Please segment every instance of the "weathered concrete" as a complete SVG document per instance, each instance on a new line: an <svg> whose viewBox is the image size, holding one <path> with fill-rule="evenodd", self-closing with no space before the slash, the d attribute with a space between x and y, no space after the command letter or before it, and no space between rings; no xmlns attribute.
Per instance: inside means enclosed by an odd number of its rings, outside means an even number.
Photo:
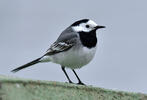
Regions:
<svg viewBox="0 0 147 100"><path fill-rule="evenodd" d="M147 100L147 95L146 95L139 93L132 93L116 91L109 90L95 87L89 86L82 86L71 84L58 82L40 81L36 81L23 79L8 77L4 76L0 76L0 100Z"/></svg>

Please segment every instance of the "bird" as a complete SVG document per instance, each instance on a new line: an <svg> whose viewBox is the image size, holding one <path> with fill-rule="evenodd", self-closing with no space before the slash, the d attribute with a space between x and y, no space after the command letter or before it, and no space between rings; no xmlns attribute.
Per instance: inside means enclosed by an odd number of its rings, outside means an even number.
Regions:
<svg viewBox="0 0 147 100"><path fill-rule="evenodd" d="M93 20L89 19L82 19L73 23L62 32L61 33L57 39L49 48L45 53L44 55L30 62L12 70L11 72L17 72L23 69L39 63L52 62L60 65L62 70L67 78L69 83L73 83L74 84L69 77L65 69L68 68L72 70L76 77L78 81L79 82L75 84L81 85L85 85L80 79L76 72L75 73L75 69L77 69L81 68L86 65L93 59L96 52L97 46L97 38L96 31L99 29L105 28L105 26L100 25L96 24Z"/></svg>

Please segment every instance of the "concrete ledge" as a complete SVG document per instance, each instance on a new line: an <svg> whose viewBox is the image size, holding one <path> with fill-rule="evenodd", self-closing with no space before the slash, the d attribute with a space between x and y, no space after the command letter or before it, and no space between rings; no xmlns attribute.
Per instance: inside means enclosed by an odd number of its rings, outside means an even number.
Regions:
<svg viewBox="0 0 147 100"><path fill-rule="evenodd" d="M4 76L0 76L0 100L147 100L147 95L139 93L132 93L116 91L108 90L106 89L89 86L82 86L71 84L58 82L40 81L36 81L23 79L8 77Z"/></svg>

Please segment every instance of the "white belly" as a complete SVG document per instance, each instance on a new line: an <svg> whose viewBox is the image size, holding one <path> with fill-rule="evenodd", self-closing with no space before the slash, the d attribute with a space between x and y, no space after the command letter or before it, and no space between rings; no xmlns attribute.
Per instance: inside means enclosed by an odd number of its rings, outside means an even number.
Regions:
<svg viewBox="0 0 147 100"><path fill-rule="evenodd" d="M95 54L96 50L96 46L95 48L88 49L90 48L85 47L83 48L78 49L72 48L69 50L64 52L58 53L57 54L46 57L46 61L48 59L50 61L61 65L72 69L80 68L85 65L89 63L93 58Z"/></svg>

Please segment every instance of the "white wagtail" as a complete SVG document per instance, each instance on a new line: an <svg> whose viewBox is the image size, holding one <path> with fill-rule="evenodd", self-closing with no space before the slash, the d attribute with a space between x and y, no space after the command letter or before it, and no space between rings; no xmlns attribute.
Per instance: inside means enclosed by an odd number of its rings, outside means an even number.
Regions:
<svg viewBox="0 0 147 100"><path fill-rule="evenodd" d="M65 70L65 66L66 68L70 68L74 73L78 80L78 84L84 85L74 70L75 69L80 68L85 65L89 63L93 58L95 54L96 50L97 43L96 30L101 28L105 28L105 26L101 26L96 24L94 21L87 19L84 19L77 21L64 30L58 38L50 47L43 56L39 58L17 68L13 70L12 71L12 72L16 72L20 70L28 67L35 64L40 63L46 62L50 62L50 61L61 65L61 67L69 82L69 83L73 83L70 79Z"/></svg>

